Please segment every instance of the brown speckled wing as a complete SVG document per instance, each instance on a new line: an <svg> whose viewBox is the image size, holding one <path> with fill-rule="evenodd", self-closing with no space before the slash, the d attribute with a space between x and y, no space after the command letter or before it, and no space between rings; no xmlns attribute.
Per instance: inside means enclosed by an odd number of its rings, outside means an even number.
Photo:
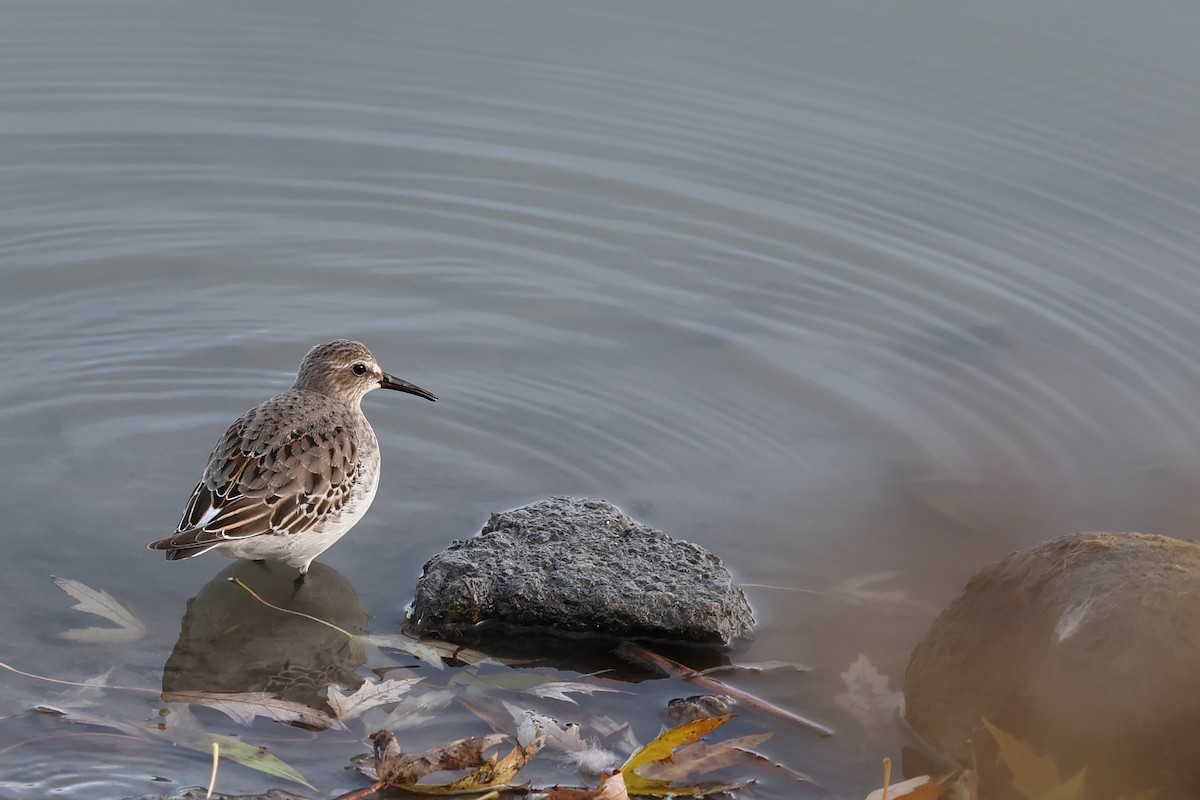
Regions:
<svg viewBox="0 0 1200 800"><path fill-rule="evenodd" d="M151 544L153 550L206 549L223 541L268 534L293 534L308 530L323 517L341 508L350 496L358 471L357 449L347 426L322 415L308 415L309 425L304 429L289 427L284 423L298 418L291 410L297 398L284 394L248 412L228 429L214 450L202 478L196 486L175 534Z"/></svg>

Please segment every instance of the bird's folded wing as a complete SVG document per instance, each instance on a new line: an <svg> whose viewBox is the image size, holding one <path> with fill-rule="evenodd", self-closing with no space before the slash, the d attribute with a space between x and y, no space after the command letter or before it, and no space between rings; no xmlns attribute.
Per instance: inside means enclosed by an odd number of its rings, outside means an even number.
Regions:
<svg viewBox="0 0 1200 800"><path fill-rule="evenodd" d="M226 433L214 451L201 481L197 484L175 534L153 543L150 547L161 550L195 547L270 533L291 534L305 531L347 502L358 471L355 444L344 425L309 431L292 430L273 435L255 424L255 418L241 418Z"/></svg>

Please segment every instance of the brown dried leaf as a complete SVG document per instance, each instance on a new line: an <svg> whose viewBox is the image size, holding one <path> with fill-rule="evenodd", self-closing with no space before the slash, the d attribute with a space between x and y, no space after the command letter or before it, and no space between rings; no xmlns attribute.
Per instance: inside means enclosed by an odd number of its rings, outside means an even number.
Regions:
<svg viewBox="0 0 1200 800"><path fill-rule="evenodd" d="M630 800L626 787L624 776L622 772L618 771L607 777L602 777L601 782L594 795L594 800Z"/></svg>
<svg viewBox="0 0 1200 800"><path fill-rule="evenodd" d="M380 780L395 788L412 789L423 776L436 772L474 769L486 763L485 752L503 742L507 737L502 734L490 734L462 739L427 751L421 754L409 754L404 752L392 734L385 731L380 731L370 736L374 743L376 770Z"/></svg>

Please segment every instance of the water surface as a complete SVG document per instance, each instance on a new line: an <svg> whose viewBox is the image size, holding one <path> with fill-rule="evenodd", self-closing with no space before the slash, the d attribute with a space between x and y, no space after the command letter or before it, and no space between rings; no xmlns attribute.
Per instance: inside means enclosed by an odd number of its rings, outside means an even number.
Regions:
<svg viewBox="0 0 1200 800"><path fill-rule="evenodd" d="M786 729L763 749L840 797L860 796L879 782L879 759L900 749L894 725L865 730L837 701L844 671L863 653L898 689L910 647L973 571L1013 549L1083 529L1134 529L1191 537L1196 529L1200 282L1195 265L1200 129L1199 10L1189 4L914 2L607 3L519 2L421 5L9 3L0 39L0 394L6 663L77 682L114 668L110 684L158 688L190 602L227 563L216 557L166 564L144 544L171 531L214 440L237 414L286 386L310 345L340 335L366 340L387 369L439 394L439 405L375 393L365 401L385 456L382 488L369 517L321 559L357 597L373 631L394 631L424 560L498 511L561 492L609 499L644 521L721 554L750 589L761 631L732 654L740 661L801 661L814 671L739 677L739 686L831 724L840 734L824 741ZM136 795L208 782L205 756L27 714L30 705L65 703L59 687L12 675L1 681L0 794L13 797ZM204 724L271 748L329 796L363 784L342 768L364 741L258 723L249 731L209 717ZM89 624L48 576L68 576L110 593L141 615L151 633L132 645L77 645L57 634ZM689 689L653 681L637 689L648 702L612 703L649 739L661 721L649 708ZM109 691L90 712L130 721L157 718L157 697ZM450 710L421 731L428 744L481 731L467 712ZM218 788L259 792L281 781L230 764ZM849 593L812 594L883 572L897 573Z"/></svg>

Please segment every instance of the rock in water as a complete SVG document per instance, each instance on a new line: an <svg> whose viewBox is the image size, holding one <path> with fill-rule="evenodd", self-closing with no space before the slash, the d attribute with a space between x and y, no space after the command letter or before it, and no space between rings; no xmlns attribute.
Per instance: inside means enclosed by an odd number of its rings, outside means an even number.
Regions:
<svg viewBox="0 0 1200 800"><path fill-rule="evenodd" d="M627 639L639 638L725 645L751 631L754 620L748 603L719 558L700 547L635 522L609 502L557 496L516 510L493 515L477 537L454 543L426 564L408 617L416 633L450 636L482 623Z"/></svg>

